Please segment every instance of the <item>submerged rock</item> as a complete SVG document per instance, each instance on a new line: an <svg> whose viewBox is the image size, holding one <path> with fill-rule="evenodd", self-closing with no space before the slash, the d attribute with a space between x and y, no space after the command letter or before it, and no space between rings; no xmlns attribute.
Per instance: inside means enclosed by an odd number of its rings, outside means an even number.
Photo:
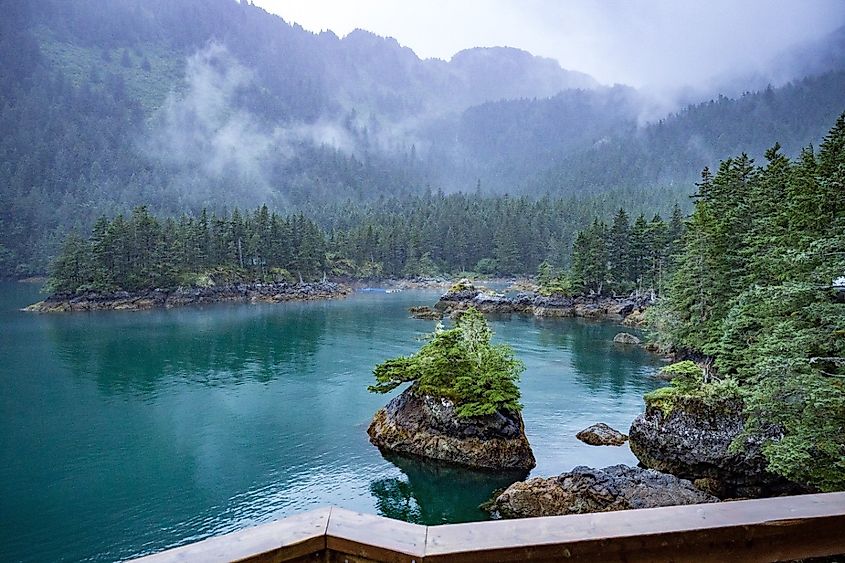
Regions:
<svg viewBox="0 0 845 563"><path fill-rule="evenodd" d="M577 433L575 438L589 445L599 446L603 445L620 446L628 440L628 436L616 430L604 423L597 423Z"/></svg>
<svg viewBox="0 0 845 563"><path fill-rule="evenodd" d="M657 471L620 465L598 469L581 466L555 477L530 479L526 481L514 483L492 501L490 508L494 515L511 518L565 515L716 502L718 498L696 488L690 481Z"/></svg>
<svg viewBox="0 0 845 563"><path fill-rule="evenodd" d="M745 436L737 449L731 448L732 443L745 432L741 399L727 398L708 403L698 398L681 398L673 401L671 407L657 404L647 405L646 411L634 420L629 431L630 449L643 465L690 480L706 480L708 490L718 492L720 497L756 497L805 492L803 488L768 471L762 448L764 438L759 436Z"/></svg>
<svg viewBox="0 0 845 563"><path fill-rule="evenodd" d="M443 315L441 312L427 306L417 306L409 308L409 312L413 318L425 320L438 320L442 319Z"/></svg>
<svg viewBox="0 0 845 563"><path fill-rule="evenodd" d="M524 424L520 414L500 411L492 415L462 419L457 416L454 404L447 399L418 393L413 384L376 413L368 429L371 442L382 450L484 469L529 469L535 466L535 458L524 432Z"/></svg>
<svg viewBox="0 0 845 563"><path fill-rule="evenodd" d="M618 333L613 339L614 343L630 345L639 345L641 342L639 338L629 333L622 332L624 333Z"/></svg>

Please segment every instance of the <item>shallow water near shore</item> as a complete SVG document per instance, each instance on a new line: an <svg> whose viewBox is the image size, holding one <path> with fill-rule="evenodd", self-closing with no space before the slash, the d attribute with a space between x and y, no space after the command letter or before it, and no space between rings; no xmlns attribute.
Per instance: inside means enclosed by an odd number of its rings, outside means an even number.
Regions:
<svg viewBox="0 0 845 563"><path fill-rule="evenodd" d="M439 291L418 290L395 293L359 292L343 300L259 305L230 304L169 310L38 315L17 310L41 298L36 284L1 283L0 296L0 561L69 560L111 561L144 554L325 505L333 505L428 524L486 519L477 505L514 480L514 476L482 473L401 458L385 458L367 441L366 428L373 413L391 398L367 393L373 366L387 358L417 350L420 336L433 330L434 323L408 318L408 306L435 303ZM592 447L575 440L576 431L602 420L623 432L642 409L642 394L660 384L649 376L662 364L658 357L610 342L621 326L574 319L542 319L514 316L492 319L496 339L509 342L526 365L521 384L527 433L538 463L531 475L555 475L579 465L600 466L637 462L627 447Z"/></svg>

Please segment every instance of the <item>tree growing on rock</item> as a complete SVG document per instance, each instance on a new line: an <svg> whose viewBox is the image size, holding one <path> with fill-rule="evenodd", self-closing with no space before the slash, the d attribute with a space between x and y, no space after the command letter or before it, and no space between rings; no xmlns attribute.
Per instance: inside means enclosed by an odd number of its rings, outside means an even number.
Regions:
<svg viewBox="0 0 845 563"><path fill-rule="evenodd" d="M407 382L414 382L419 393L445 398L454 402L458 416L463 418L493 414L499 411L519 412L523 406L519 403L520 394L517 383L524 366L513 354L512 350L507 344L491 344L492 333L486 320L476 309L470 308L461 317L454 328L446 330L439 326L428 342L415 355L387 360L373 369L377 383L369 387L370 392L386 393Z"/></svg>

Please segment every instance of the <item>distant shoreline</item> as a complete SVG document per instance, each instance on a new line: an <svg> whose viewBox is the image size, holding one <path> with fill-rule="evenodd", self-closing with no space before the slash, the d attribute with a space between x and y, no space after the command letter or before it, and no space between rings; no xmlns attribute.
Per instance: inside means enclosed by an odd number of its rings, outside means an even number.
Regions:
<svg viewBox="0 0 845 563"><path fill-rule="evenodd" d="M135 291L64 293L56 293L39 302L21 309L26 312L51 313L113 310L118 311L135 311L229 302L240 303L275 303L343 298L353 291L348 285L331 282L299 283L274 282L272 283L237 283L204 287L181 287L173 289L156 289Z"/></svg>

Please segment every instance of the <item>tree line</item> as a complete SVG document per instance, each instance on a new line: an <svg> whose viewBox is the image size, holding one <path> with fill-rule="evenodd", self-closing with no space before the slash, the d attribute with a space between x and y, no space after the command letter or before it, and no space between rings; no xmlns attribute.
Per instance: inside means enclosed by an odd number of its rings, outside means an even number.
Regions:
<svg viewBox="0 0 845 563"><path fill-rule="evenodd" d="M640 294L650 293L653 298L664 289L674 265L673 257L678 250L685 229L683 212L676 204L668 223L657 213L648 221L643 213L632 224L626 211L620 208L609 226L597 217L590 227L577 233L572 249L571 267L568 277L555 276L548 265L541 265L540 284L548 286L554 282L567 284L571 292L602 295L609 293L622 294L634 291Z"/></svg>
<svg viewBox="0 0 845 563"><path fill-rule="evenodd" d="M198 217L184 216L177 218L156 219L145 206L136 208L129 217L119 214L112 220L102 217L96 222L91 234L87 239L73 233L65 241L62 252L55 261L49 284L52 289L59 292L137 290L244 280L291 281L316 278L325 271L327 256L325 235L314 222L300 214L283 217L263 206L252 213L243 214L237 209L230 214L217 215L203 210Z"/></svg>
<svg viewBox="0 0 845 563"><path fill-rule="evenodd" d="M569 267L572 242L576 241L575 272L582 261L579 240L592 240L596 228L616 235L601 242L608 260L602 290L624 291L651 286L647 264L665 267L653 261L653 255L668 256L671 234L682 213L677 207L668 226L658 216L647 222L642 216L629 227L626 212L620 211L610 231L592 217L595 207L564 199L493 197L471 194L427 194L419 197L382 200L379 205L365 206L354 204L327 206L313 212L283 215L270 211L266 205L249 212L215 212L204 209L196 216L185 214L177 218L156 218L146 206L137 207L131 214L98 219L87 238L75 233L68 236L52 268L51 285L57 291L143 289L201 283L197 276L214 271L225 279L285 279L414 277L471 272L483 275L532 275L542 263L561 271ZM578 235L577 227L592 222L594 226ZM596 287L592 279L583 286L588 291ZM616 276L623 263L625 272Z"/></svg>

